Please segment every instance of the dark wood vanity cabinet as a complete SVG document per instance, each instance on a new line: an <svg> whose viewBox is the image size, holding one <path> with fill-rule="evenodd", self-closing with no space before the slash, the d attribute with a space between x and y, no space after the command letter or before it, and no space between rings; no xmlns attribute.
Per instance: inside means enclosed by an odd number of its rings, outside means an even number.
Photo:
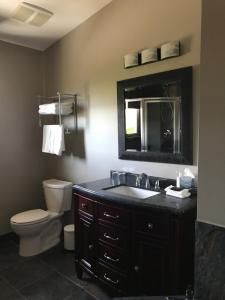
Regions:
<svg viewBox="0 0 225 300"><path fill-rule="evenodd" d="M79 260L81 264L84 267L89 269L89 271L94 272L94 264L95 258L93 248L94 250L94 225L93 220L88 219L81 215L79 215L78 218L78 225L79 231L78 235L80 251L79 250L80 257L79 255Z"/></svg>
<svg viewBox="0 0 225 300"><path fill-rule="evenodd" d="M80 229L76 233L76 239L78 242L79 247L79 251L77 251L78 256L77 258L79 261L81 266L89 272L94 274L95 270L95 254L94 250L95 238L95 233L94 214L95 202L91 201L91 200L81 196L80 195L78 203L78 207L76 219L76 227ZM77 275L81 276L82 269L80 269L80 274ZM79 268L78 271L79 273Z"/></svg>
<svg viewBox="0 0 225 300"><path fill-rule="evenodd" d="M135 264L134 269L136 273L136 281L138 290L145 294L158 295L160 290L161 295L165 293L169 290L168 283L168 259L169 261L168 252L168 245L162 242L147 238L137 237L136 243L134 260Z"/></svg>
<svg viewBox="0 0 225 300"><path fill-rule="evenodd" d="M120 294L129 295L156 295L183 294L188 284L193 284L194 248L194 232L195 208L184 214L176 215L169 211L159 210L148 207L144 208L128 207L121 204L113 204L109 202L79 194L74 194L75 206L75 243L76 247L75 256L75 261L78 277L82 278L82 271L84 270L98 279L107 286Z"/></svg>

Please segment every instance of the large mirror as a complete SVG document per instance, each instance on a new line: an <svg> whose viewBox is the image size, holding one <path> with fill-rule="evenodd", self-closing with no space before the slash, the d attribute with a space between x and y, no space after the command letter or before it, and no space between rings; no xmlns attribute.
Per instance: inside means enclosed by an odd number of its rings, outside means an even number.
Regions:
<svg viewBox="0 0 225 300"><path fill-rule="evenodd" d="M123 159L149 161L186 164L192 164L192 67L179 69L160 73L121 81L117 82L118 104L119 153L119 158Z"/></svg>

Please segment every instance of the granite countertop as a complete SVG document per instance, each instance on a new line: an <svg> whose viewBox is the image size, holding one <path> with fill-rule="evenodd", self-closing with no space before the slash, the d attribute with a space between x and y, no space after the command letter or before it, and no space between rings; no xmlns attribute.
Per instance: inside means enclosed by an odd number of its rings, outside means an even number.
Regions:
<svg viewBox="0 0 225 300"><path fill-rule="evenodd" d="M192 196L188 198L182 199L166 195L163 190L161 193L151 197L143 199L139 199L128 196L122 195L117 194L104 189L112 187L112 183L110 178L105 178L107 179L103 179L74 185L73 188L74 190L94 196L105 201L109 201L112 203L119 203L125 205L140 207L145 207L143 208L150 207L170 211L176 214L182 214L196 207L196 196Z"/></svg>

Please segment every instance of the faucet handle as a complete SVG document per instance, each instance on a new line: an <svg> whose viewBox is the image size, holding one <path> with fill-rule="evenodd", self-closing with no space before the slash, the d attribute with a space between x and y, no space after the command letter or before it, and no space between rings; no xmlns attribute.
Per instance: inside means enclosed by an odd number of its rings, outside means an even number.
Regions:
<svg viewBox="0 0 225 300"><path fill-rule="evenodd" d="M119 171L118 173L119 185L123 184L127 184L127 173L125 172Z"/></svg>
<svg viewBox="0 0 225 300"><path fill-rule="evenodd" d="M158 178L155 182L155 187L153 188L157 191L160 190L160 182Z"/></svg>
<svg viewBox="0 0 225 300"><path fill-rule="evenodd" d="M135 182L136 187L140 187L140 181L141 179L139 175L136 175L136 184Z"/></svg>
<svg viewBox="0 0 225 300"><path fill-rule="evenodd" d="M111 178L113 186L120 185L120 181L119 172L117 171L112 171L111 174Z"/></svg>
<svg viewBox="0 0 225 300"><path fill-rule="evenodd" d="M145 186L146 189L150 189L151 188L150 179L147 175L146 179Z"/></svg>

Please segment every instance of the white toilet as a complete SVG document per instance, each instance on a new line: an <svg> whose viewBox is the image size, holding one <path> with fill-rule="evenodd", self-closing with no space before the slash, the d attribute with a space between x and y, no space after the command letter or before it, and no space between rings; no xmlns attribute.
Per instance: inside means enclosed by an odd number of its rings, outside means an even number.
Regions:
<svg viewBox="0 0 225 300"><path fill-rule="evenodd" d="M60 219L64 212L71 210L72 188L72 184L73 183L54 179L44 180L43 184L45 199L47 207L47 211L40 209L29 210L15 215L10 219L11 226L13 231L20 236L20 241L19 254L22 256L31 256L36 255L56 245L60 240L60 236L62 228L61 220Z"/></svg>

